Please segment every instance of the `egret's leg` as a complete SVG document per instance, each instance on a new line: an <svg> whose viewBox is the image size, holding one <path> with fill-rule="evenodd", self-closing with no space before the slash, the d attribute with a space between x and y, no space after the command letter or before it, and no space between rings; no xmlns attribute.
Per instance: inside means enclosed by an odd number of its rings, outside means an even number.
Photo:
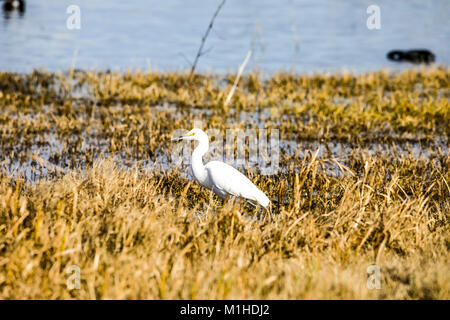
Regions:
<svg viewBox="0 0 450 320"><path fill-rule="evenodd" d="M268 208L261 207L261 209L264 213L264 220L268 219L268 221L273 221L274 219L273 217L271 207L271 203Z"/></svg>

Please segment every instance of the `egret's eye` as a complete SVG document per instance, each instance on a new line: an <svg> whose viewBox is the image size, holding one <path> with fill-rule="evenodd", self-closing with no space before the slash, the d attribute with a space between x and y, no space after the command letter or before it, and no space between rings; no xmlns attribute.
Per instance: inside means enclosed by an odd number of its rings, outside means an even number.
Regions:
<svg viewBox="0 0 450 320"><path fill-rule="evenodd" d="M194 136L195 134L196 133L191 133L190 136Z"/></svg>

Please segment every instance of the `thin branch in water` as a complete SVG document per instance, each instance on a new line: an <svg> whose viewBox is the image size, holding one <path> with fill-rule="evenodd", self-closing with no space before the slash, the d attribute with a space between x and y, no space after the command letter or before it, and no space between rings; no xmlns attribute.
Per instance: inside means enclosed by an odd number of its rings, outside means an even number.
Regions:
<svg viewBox="0 0 450 320"><path fill-rule="evenodd" d="M202 50L202 55L204 55L211 51L213 51L211 50L215 47L212 46L207 49L203 51Z"/></svg>
<svg viewBox="0 0 450 320"><path fill-rule="evenodd" d="M186 62L190 65L192 65L192 63L187 57L184 53L180 52L179 55L184 58Z"/></svg>
<svg viewBox="0 0 450 320"><path fill-rule="evenodd" d="M204 54L204 52L202 51L207 38L213 26L215 20L219 12L227 0L223 0L217 8L211 20L207 30L206 31L206 32L202 38L201 44L198 51L193 64L190 71L189 78L191 78L194 72L200 56Z"/></svg>
<svg viewBox="0 0 450 320"><path fill-rule="evenodd" d="M224 106L227 106L231 99L237 86L242 73L251 56L252 52L253 51L249 50L246 57L242 64L240 66L238 70L237 76L235 80L231 90L230 91L224 104Z"/></svg>

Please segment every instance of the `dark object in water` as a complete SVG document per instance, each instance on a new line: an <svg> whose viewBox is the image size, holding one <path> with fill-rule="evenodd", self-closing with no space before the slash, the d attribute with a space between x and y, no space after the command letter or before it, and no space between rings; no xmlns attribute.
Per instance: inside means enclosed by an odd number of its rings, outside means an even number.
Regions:
<svg viewBox="0 0 450 320"><path fill-rule="evenodd" d="M392 51L387 54L388 59L399 62L423 63L427 64L435 61L435 55L431 52L428 50L422 49L418 49L416 50L410 50L406 51L396 50Z"/></svg>
<svg viewBox="0 0 450 320"><path fill-rule="evenodd" d="M11 12L17 10L23 13L25 10L25 1L23 0L5 0L2 7L5 12Z"/></svg>

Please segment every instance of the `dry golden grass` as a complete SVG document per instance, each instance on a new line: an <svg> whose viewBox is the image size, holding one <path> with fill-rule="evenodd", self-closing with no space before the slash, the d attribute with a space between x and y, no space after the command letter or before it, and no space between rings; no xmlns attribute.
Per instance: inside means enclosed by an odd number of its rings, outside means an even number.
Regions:
<svg viewBox="0 0 450 320"><path fill-rule="evenodd" d="M74 72L68 76L35 72L29 75L0 74L0 138L0 299L7 299L336 299L450 299L449 251L450 247L450 158L448 154L450 71L442 67L391 75L386 72L361 75L299 76L281 73L262 81L256 73L244 76L228 110L223 104L232 76L224 84L218 76L196 75L190 85L185 74L127 74ZM167 141L175 129L192 127L193 117L203 122L205 128L232 129L255 127L259 124L239 121L239 113L269 110L272 116L263 123L269 130L278 129L282 140L321 142L326 149L334 141L346 142L351 150L337 159L331 150L316 157L312 149L300 157L281 147L279 174L267 176L258 175L256 169L245 172L274 202L274 220L250 220L252 209L222 202L193 182L178 168L146 165L167 159L172 147ZM367 267L373 263L381 268L381 290L367 289ZM81 269L81 289L67 289L68 269L73 264ZM415 157L411 149L397 150L408 143L415 143L426 156ZM371 143L384 143L390 151L370 153ZM65 170L52 170L51 163Z"/></svg>

